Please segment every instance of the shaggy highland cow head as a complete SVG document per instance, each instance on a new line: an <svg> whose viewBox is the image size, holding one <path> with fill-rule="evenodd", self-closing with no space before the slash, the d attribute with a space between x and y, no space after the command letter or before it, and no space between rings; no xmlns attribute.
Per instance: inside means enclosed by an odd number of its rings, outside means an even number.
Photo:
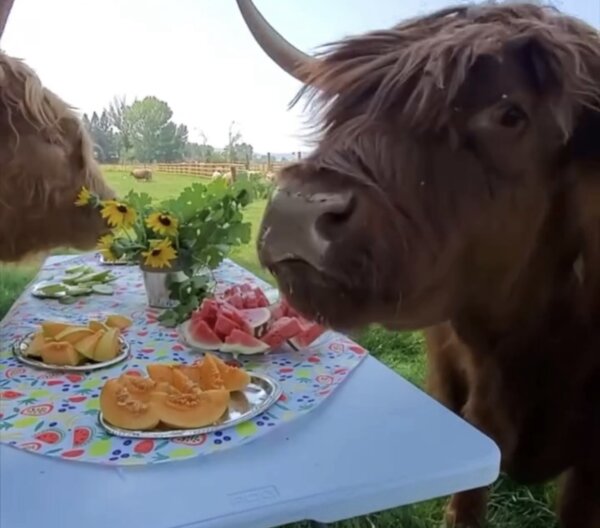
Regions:
<svg viewBox="0 0 600 528"><path fill-rule="evenodd" d="M76 207L74 203L82 185L95 192L103 198L112 198L114 194L105 181L94 158L91 141L77 114L55 94L43 87L35 72L20 60L0 52L0 261L15 261L30 253L48 250L60 246L68 246L80 249L92 249L97 240L107 229L98 212L86 207ZM0 13L0 35L7 17L11 2L2 2L5 12Z"/></svg>
<svg viewBox="0 0 600 528"><path fill-rule="evenodd" d="M237 0L243 15L258 43L283 68L306 84L299 96L308 94L317 118L317 146L308 158L284 168L278 176L278 187L265 212L258 243L260 261L274 274L282 291L301 312L343 330L375 322L402 329L420 328L459 316L465 309L495 311L502 321L502 310L560 290L557 285L575 277L576 262L585 264L584 289L598 289L600 270L600 39L598 31L580 21L551 9L525 3L455 7L330 45L319 57L309 57L286 42L267 24L249 0Z"/></svg>

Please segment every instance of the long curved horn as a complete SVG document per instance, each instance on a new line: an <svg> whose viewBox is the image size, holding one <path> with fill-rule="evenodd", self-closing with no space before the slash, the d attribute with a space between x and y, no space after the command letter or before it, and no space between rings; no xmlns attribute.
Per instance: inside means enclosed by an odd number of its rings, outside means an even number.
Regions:
<svg viewBox="0 0 600 528"><path fill-rule="evenodd" d="M8 18L14 2L14 0L0 0L0 38L4 31Z"/></svg>
<svg viewBox="0 0 600 528"><path fill-rule="evenodd" d="M266 54L278 65L285 71L303 83L307 82L306 73L301 73L307 71L304 67L318 60L296 48L280 35L266 20L258 10L251 0L236 0L239 9L245 22L254 38ZM297 69L303 67L301 72Z"/></svg>

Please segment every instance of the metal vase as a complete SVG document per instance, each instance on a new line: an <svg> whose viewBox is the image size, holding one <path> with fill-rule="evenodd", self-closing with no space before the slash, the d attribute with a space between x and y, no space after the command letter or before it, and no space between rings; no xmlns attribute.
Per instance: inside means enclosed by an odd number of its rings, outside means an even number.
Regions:
<svg viewBox="0 0 600 528"><path fill-rule="evenodd" d="M175 307L180 302L170 298L169 284L174 280L181 281L186 279L186 275L179 269L175 267L167 269L148 268L142 264L141 269L149 306L155 308L167 309Z"/></svg>

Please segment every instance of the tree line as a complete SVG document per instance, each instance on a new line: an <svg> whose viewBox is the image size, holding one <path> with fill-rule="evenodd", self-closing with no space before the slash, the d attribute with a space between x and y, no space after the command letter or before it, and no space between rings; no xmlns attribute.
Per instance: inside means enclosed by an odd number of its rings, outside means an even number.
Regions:
<svg viewBox="0 0 600 528"><path fill-rule="evenodd" d="M262 161L262 157L255 156L252 145L242 141L242 134L233 121L229 126L227 142L223 148L217 148L207 143L206 135L201 134L202 142L189 142L188 137L189 133L186 124L178 124L173 121L173 113L168 103L154 96L148 96L128 104L124 98L116 97L99 113L94 111L90 116L83 114L83 121L93 139L96 158L102 163L144 163L190 161L196 161L212 163L249 163L253 161Z"/></svg>

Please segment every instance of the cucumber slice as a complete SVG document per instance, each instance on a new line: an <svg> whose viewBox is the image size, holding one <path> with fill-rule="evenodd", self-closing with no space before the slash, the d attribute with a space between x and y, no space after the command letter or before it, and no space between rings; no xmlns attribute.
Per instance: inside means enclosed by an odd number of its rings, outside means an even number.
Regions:
<svg viewBox="0 0 600 528"><path fill-rule="evenodd" d="M87 266L81 265L77 265L79 266L72 266L66 269L64 273L71 274L78 274L83 272L86 270Z"/></svg>
<svg viewBox="0 0 600 528"><path fill-rule="evenodd" d="M67 295L72 296L79 296L86 295L92 293L92 289L89 287L83 287L80 285L76 285L78 286L68 286L67 289Z"/></svg>
<svg viewBox="0 0 600 528"><path fill-rule="evenodd" d="M40 287L38 291L44 295L54 296L66 293L67 289L65 285L59 283L57 284L50 284Z"/></svg>
<svg viewBox="0 0 600 528"><path fill-rule="evenodd" d="M91 290L95 293L103 295L113 295L114 291L114 290L111 286L103 284L95 284L91 286Z"/></svg>
<svg viewBox="0 0 600 528"><path fill-rule="evenodd" d="M78 301L77 300L75 297L69 296L65 296L58 299L58 302L62 304L73 304Z"/></svg>

